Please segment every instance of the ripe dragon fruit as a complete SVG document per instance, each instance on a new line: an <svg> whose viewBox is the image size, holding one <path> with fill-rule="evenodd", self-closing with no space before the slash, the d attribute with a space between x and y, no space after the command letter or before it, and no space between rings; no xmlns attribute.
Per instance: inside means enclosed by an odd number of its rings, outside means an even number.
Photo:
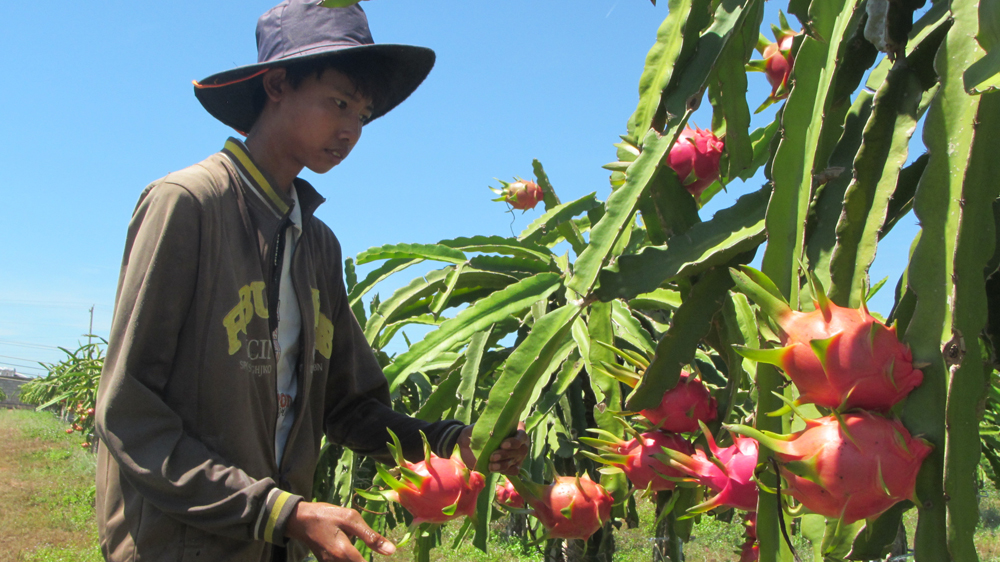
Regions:
<svg viewBox="0 0 1000 562"><path fill-rule="evenodd" d="M545 528L549 538L576 539L587 539L592 535L610 519L613 498L601 485L592 481L586 473L582 477L558 476L553 483L547 486L522 481L514 476L509 479L533 510L532 514L537 517Z"/></svg>
<svg viewBox="0 0 1000 562"><path fill-rule="evenodd" d="M666 162L677 174L686 190L696 198L719 177L720 160L724 147L724 142L714 135L712 131L686 126L679 136L666 158Z"/></svg>
<svg viewBox="0 0 1000 562"><path fill-rule="evenodd" d="M689 510L693 513L701 513L720 507L730 507L748 511L756 511L758 495L754 475L758 459L758 443L751 438L734 436L734 444L724 448L718 447L710 431L702 425L703 431L709 446L711 458L700 448L691 456L676 451L664 450L662 459L708 488L715 496Z"/></svg>
<svg viewBox="0 0 1000 562"><path fill-rule="evenodd" d="M923 373L914 367L910 348L899 341L894 327L889 328L870 315L864 304L860 309L843 308L829 301L817 281L813 280L816 310L809 312L798 312L791 309L770 280L760 272L745 266L731 272L740 290L753 299L781 328L782 349L762 349L736 348L746 358L780 366L800 391L799 402L812 403L832 409L860 408L886 412L923 381Z"/></svg>
<svg viewBox="0 0 1000 562"><path fill-rule="evenodd" d="M740 557L739 562L757 562L759 559L759 545L756 539L752 539L748 538L744 543L740 552Z"/></svg>
<svg viewBox="0 0 1000 562"><path fill-rule="evenodd" d="M408 462L401 456L402 449L396 436L390 431L393 442L390 449L399 467L403 481L395 479L382 465L377 465L377 473L392 490L381 493L385 498L399 503L414 516L414 526L423 523L441 523L462 516L474 516L476 508L477 496L486 485L483 474L468 469L457 454L450 458L442 458L432 454L424 437L425 460L415 463Z"/></svg>
<svg viewBox="0 0 1000 562"><path fill-rule="evenodd" d="M747 70L764 72L772 89L770 96L756 112L759 112L776 101L786 98L789 94L788 81L793 65L793 58L791 51L795 37L802 33L793 31L790 27L783 13L780 13L780 19L781 27L771 26L776 41L772 43L761 37L757 47L763 58L759 60L751 61L747 66Z"/></svg>
<svg viewBox="0 0 1000 562"><path fill-rule="evenodd" d="M781 491L792 496L812 512L840 520L845 524L876 517L900 500L914 498L915 481L922 462L932 451L931 445L919 438L913 438L899 421L862 411L843 415L840 419L832 416L806 421L807 429L788 435L779 435L744 426L726 426L732 431L756 439L763 445L775 451L782 475L787 482Z"/></svg>
<svg viewBox="0 0 1000 562"><path fill-rule="evenodd" d="M501 196L497 199L493 201L504 201L511 205L514 209L523 210L533 209L544 197L543 191L537 183L516 178L516 181L510 183L499 180L503 187L502 189L490 188L495 193Z"/></svg>
<svg viewBox="0 0 1000 562"><path fill-rule="evenodd" d="M497 484L495 491L495 498L498 503L505 506L519 509L525 507L525 503L523 498L517 491L509 480L506 480L504 484Z"/></svg>
<svg viewBox="0 0 1000 562"><path fill-rule="evenodd" d="M636 488L644 490L648 488L654 491L671 490L675 488L675 481L685 479L685 475L680 469L670 467L669 460L661 460L657 458L667 449L678 452L677 454L686 456L694 452L689 442L677 435L660 431L653 431L641 434L635 433L635 438L625 442L608 432L593 429L589 431L603 435L605 439L581 437L580 441L603 451L600 456L584 452L592 460L621 469Z"/></svg>
<svg viewBox="0 0 1000 562"><path fill-rule="evenodd" d="M665 431L677 433L693 432L698 430L700 422L709 422L717 418L717 401L709 392L702 382L687 373L681 373L678 383L675 387L665 392L659 406L654 409L641 410L640 414L656 426Z"/></svg>

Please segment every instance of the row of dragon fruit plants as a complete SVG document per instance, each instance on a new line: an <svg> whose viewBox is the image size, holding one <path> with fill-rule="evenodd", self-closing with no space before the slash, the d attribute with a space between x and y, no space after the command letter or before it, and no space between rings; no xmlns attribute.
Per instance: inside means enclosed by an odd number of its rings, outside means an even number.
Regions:
<svg viewBox="0 0 1000 562"><path fill-rule="evenodd" d="M790 0L786 11L807 25L796 31L782 15L771 42L761 34L765 0L672 0L639 82L639 102L611 164L611 194L562 202L537 160L532 181L502 182L495 192L514 209L545 211L516 237L474 236L424 244L394 244L367 250L346 263L351 305L381 360L398 408L427 420L453 418L474 424L473 447L482 459L523 419L533 444L520 476L506 479L452 459L428 458L385 468L329 445L317 474L316 497L364 507L366 519L382 531L404 525L420 560L441 542L440 525L455 519L459 537L485 550L498 517L521 518L520 536L555 557L611 559L614 529L636 524L638 502L654 500L657 533L667 545L661 556L679 562L696 519L740 515L746 524L745 543L731 545L734 560L789 561L796 557L789 534L795 528L812 541L816 560L880 560L888 554L905 511L918 510L914 550L917 561L975 560L981 405L996 411L987 394L996 354L986 311L1000 303L1000 291L985 288L997 266L994 203L1000 193L1000 163L988 153L1000 140L1000 0L936 1L913 17L924 0ZM878 242L912 209L922 227L895 287L895 305L887 318L868 312L869 275ZM764 71L773 89L761 106L780 104L773 122L751 131L746 72ZM762 169L767 182L709 218L698 213L727 183L752 178ZM388 278L428 260L445 263L381 299L372 291ZM382 349L408 325L430 325L428 334L391 358ZM705 97L714 110L710 129L692 128L689 118ZM911 138L923 118L923 155L910 154ZM986 458L999 467L994 438L986 436ZM746 266L763 249L762 272ZM361 281L354 267L378 263Z"/></svg>

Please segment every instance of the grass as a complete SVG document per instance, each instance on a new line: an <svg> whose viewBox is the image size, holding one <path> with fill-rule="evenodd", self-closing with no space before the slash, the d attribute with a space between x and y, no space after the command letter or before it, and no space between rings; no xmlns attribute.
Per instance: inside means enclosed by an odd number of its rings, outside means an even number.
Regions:
<svg viewBox="0 0 1000 562"><path fill-rule="evenodd" d="M0 410L0 535L3 545L0 549L0 562L99 562L103 560L97 547L97 535L93 510L95 457L80 446L80 436L65 434L66 424L47 413ZM685 545L686 562L732 562L740 558L736 552L743 541L743 527L738 516L728 523L704 516L694 529L691 541ZM532 547L525 548L518 540L491 542L489 553L482 553L467 541L455 549L450 548L459 525L448 525L443 532L443 545L433 551L432 560L444 562L513 562L542 560L540 553ZM621 529L615 533L615 562L647 562L652 559L653 507L647 502L639 502L640 525L633 529ZM977 549L981 562L1000 562L1000 493L989 484L980 499L980 521L976 536ZM798 534L792 538L803 562L813 561L810 544ZM916 512L912 509L905 517L911 547L916 524ZM412 542L393 557L397 560L412 560ZM403 530L397 529L388 536L400 539ZM494 523L498 532L506 525L502 519Z"/></svg>
<svg viewBox="0 0 1000 562"><path fill-rule="evenodd" d="M94 476L96 465L94 456L82 448L79 436L65 434L66 424L49 414L29 411L3 410L0 414L0 513L11 514L0 518L0 536L4 537L0 561L49 562L97 562L103 560L96 546L97 538L94 515Z"/></svg>

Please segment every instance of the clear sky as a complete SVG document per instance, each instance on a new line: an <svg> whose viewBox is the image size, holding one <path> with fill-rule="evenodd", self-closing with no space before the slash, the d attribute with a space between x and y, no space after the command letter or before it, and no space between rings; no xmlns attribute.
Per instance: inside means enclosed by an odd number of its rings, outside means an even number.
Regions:
<svg viewBox="0 0 1000 562"><path fill-rule="evenodd" d="M7 2L1 12L8 23L0 37L0 50L7 53L0 158L4 243L0 245L0 366L15 366L25 374L42 374L35 361L56 361L63 355L55 346L75 348L87 331L90 307L94 305L94 333L107 337L127 223L138 196L147 183L217 152L233 132L207 115L193 95L191 81L256 60L255 20L277 0L176 0L164 2L50 0L46 2ZM316 214L336 231L347 257L372 246L401 242L431 242L459 236L518 232L542 211L511 215L486 187L516 176L531 178L531 159L540 159L564 202L595 191L602 200L609 194L608 172L600 166L615 159L614 146L637 102L637 85L646 54L667 11L666 0L655 7L647 0L457 2L433 0L374 0L364 3L376 42L417 44L435 49L438 64L418 91L397 109L367 127L348 160L324 176L304 174L328 200ZM892 277L872 308L888 313L895 281L917 226L909 217L883 243L871 278ZM705 218L763 182L757 177L745 186L733 185L702 211ZM749 102L754 109L771 91L762 74L751 74ZM710 111L707 101L693 122L708 127ZM768 1L765 27L785 4ZM755 117L754 127L768 123L773 117L773 108Z"/></svg>

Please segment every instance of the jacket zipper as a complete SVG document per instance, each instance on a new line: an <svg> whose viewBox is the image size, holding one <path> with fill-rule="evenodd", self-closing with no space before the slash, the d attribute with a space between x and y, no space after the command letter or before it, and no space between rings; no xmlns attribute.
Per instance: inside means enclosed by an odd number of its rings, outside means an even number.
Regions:
<svg viewBox="0 0 1000 562"><path fill-rule="evenodd" d="M284 248L285 232L290 221L286 218L279 225L275 236L272 266L272 272L270 285L268 291L269 326L272 339L274 338L278 323L278 302L280 291L280 281Z"/></svg>

